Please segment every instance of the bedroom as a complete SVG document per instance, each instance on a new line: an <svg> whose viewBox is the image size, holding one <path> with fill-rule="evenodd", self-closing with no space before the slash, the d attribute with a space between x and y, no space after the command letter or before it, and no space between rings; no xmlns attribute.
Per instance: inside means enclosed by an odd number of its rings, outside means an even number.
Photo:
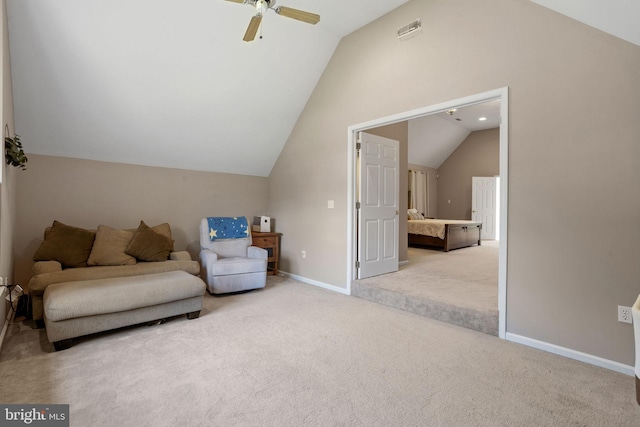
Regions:
<svg viewBox="0 0 640 427"><path fill-rule="evenodd" d="M427 218L445 218L455 220L469 220L472 216L471 180L475 176L493 177L500 173L500 140L499 127L500 101L496 100L436 113L368 130L368 133L400 141L400 212L404 211L411 202L411 191L408 184L411 170L427 172L428 190L422 211ZM408 242L407 226L425 226L419 221L412 222L400 215L399 232L399 272L360 280L351 290L361 297L469 328L498 335L498 240L486 240L481 247L475 246L444 253L444 249ZM464 233L465 240L471 233ZM437 237L431 239L445 242ZM478 121L481 117L489 120Z"/></svg>

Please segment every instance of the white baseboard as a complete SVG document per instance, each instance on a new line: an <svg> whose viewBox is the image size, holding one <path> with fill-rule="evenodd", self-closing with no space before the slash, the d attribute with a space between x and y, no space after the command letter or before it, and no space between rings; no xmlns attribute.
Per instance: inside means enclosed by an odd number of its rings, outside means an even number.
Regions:
<svg viewBox="0 0 640 427"><path fill-rule="evenodd" d="M507 332L505 338L509 341L521 344L548 352L572 359L580 361L631 376L635 376L634 367L585 353L540 341L530 338Z"/></svg>
<svg viewBox="0 0 640 427"><path fill-rule="evenodd" d="M286 272L280 270L279 273L292 279L308 284L319 287L336 292L346 295L351 295L347 289L328 284L296 275Z"/></svg>
<svg viewBox="0 0 640 427"><path fill-rule="evenodd" d="M409 261L407 260L403 261L399 261L398 264L399 268L401 266L408 265L409 263Z"/></svg>

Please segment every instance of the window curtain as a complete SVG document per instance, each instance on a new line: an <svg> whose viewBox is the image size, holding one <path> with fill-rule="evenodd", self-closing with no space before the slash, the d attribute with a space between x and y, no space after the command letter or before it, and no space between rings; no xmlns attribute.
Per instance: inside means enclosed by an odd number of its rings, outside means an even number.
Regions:
<svg viewBox="0 0 640 427"><path fill-rule="evenodd" d="M426 217L429 216L427 199L428 201L427 192L427 174L423 172L410 170L409 173L409 191L410 195L409 200L409 209L415 209Z"/></svg>

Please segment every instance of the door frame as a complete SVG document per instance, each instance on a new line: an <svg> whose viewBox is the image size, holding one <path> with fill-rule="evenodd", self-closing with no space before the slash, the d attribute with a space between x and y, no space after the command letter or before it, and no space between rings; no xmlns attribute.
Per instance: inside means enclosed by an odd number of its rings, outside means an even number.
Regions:
<svg viewBox="0 0 640 427"><path fill-rule="evenodd" d="M357 139L357 133L366 130L443 112L453 108L460 108L499 99L501 101L500 108L501 119L499 131L500 198L500 218L499 231L501 240L499 246L498 298L499 326L498 332L501 339L506 338L507 292L508 197L508 86L497 89L397 114L349 126L347 131L348 147L347 202L347 294L351 295L352 282L356 279L355 261L357 257L357 247L356 242L357 236L355 200L356 166L355 146Z"/></svg>

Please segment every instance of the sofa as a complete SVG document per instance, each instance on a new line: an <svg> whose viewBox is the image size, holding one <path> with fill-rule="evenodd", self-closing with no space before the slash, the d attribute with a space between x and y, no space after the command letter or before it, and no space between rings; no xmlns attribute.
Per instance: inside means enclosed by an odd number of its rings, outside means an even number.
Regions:
<svg viewBox="0 0 640 427"><path fill-rule="evenodd" d="M57 283L47 287L43 297L44 305L44 319L47 337L57 351L69 348L75 338L117 328L149 322L155 323L164 319L185 314L189 320L199 317L206 288L204 282L199 278L184 271L167 272L135 276Z"/></svg>
<svg viewBox="0 0 640 427"><path fill-rule="evenodd" d="M128 277L141 276L178 271L182 271L194 276L200 276L200 266L198 261L193 261L187 251L174 251L170 226L166 223L151 227L141 221L137 229L115 229L105 225L99 225L95 231L67 225L55 220L52 226L45 230L44 239L34 256L33 275L29 282L28 287L32 305L32 315L38 326L44 326L44 295L48 287L55 284L66 284L76 282L95 283L92 281ZM157 313L162 319L162 311Z"/></svg>

